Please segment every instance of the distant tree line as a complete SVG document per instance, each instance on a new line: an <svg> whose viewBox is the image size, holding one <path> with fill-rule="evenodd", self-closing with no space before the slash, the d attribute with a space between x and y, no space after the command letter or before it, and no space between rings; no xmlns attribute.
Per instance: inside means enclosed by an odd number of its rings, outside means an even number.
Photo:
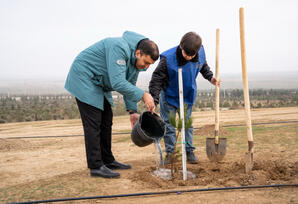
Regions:
<svg viewBox="0 0 298 204"><path fill-rule="evenodd" d="M268 90L260 89L254 89L249 91L250 100L250 104L252 108L262 108L285 107L298 106L298 90L294 89L272 89ZM220 90L220 107L230 109L238 109L244 107L244 101L243 90L239 89L230 89L226 90ZM214 109L215 100L214 102L215 92L213 91L201 91L198 95L197 99L194 106L195 109L199 110Z"/></svg>
<svg viewBox="0 0 298 204"><path fill-rule="evenodd" d="M79 119L80 116L74 97L66 94L56 95L13 95L9 96L4 94L0 95L0 123L49 120ZM298 90L286 90L282 89L278 90L277 89L267 90L258 89L256 90L250 90L250 100L252 108L285 107L298 106ZM220 90L220 107L228 109L236 109L244 107L243 91L239 89L233 89L229 90ZM194 111L202 111L212 109L214 108L214 98L215 94L214 90L207 90L203 91L199 91L194 107ZM113 109L114 116L127 114L122 97L118 93L114 97L114 101L115 105ZM141 101L138 105L138 110L140 114L147 109ZM156 111L159 112L159 106L157 106Z"/></svg>
<svg viewBox="0 0 298 204"><path fill-rule="evenodd" d="M0 123L13 122L33 121L48 120L58 120L79 118L79 114L76 103L73 97L69 95L47 95L37 96L31 95L5 96L1 95L0 98Z"/></svg>

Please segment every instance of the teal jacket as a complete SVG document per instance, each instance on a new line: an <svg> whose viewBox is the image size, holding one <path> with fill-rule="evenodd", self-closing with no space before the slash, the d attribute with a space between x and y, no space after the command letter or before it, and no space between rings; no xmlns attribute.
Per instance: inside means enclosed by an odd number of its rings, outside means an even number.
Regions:
<svg viewBox="0 0 298 204"><path fill-rule="evenodd" d="M141 100L144 93L145 92L136 86L136 82L140 71L142 71L135 66L136 60L135 53L137 45L140 40L145 39L145 37L134 32L126 31L122 37L114 38L107 38L100 41L89 47L80 53L75 59L71 67L65 83L65 89L69 91L70 93L81 101L104 111L104 96L112 106L114 106L111 91L116 91L123 95L127 111L128 110L133 110L137 111L137 102Z"/></svg>

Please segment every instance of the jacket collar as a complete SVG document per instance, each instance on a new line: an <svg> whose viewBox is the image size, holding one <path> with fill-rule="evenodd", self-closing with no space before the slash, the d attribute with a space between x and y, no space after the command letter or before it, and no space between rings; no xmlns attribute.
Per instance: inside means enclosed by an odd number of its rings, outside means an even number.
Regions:
<svg viewBox="0 0 298 204"><path fill-rule="evenodd" d="M188 63L189 62L198 62L198 54L196 54L194 58L189 61L188 61L183 57L182 52L182 50L179 45L176 50L176 59L177 57L178 66L182 66Z"/></svg>

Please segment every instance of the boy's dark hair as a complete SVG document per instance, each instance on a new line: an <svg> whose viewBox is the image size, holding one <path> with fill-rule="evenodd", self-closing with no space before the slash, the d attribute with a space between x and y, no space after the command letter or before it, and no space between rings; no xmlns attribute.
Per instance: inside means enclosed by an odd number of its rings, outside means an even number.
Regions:
<svg viewBox="0 0 298 204"><path fill-rule="evenodd" d="M140 41L137 46L137 50L140 50L141 52L141 54L150 55L151 59L155 61L159 58L159 50L157 45L152 41L148 39L144 39Z"/></svg>
<svg viewBox="0 0 298 204"><path fill-rule="evenodd" d="M200 48L202 43L201 37L197 34L194 32L187 32L182 38L180 42L180 46L188 56L192 56L196 55Z"/></svg>

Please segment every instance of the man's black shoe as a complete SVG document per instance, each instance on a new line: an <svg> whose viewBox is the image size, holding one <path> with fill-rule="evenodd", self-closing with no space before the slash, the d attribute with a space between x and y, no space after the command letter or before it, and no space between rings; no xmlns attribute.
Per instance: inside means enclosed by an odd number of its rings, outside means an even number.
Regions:
<svg viewBox="0 0 298 204"><path fill-rule="evenodd" d="M187 162L191 164L197 164L199 160L198 161L198 157L193 153L195 152L190 151L192 152L187 152Z"/></svg>
<svg viewBox="0 0 298 204"><path fill-rule="evenodd" d="M115 178L120 176L120 174L116 172L115 172L108 168L104 165L103 164L100 168L96 169L90 169L90 174L92 177L96 177L111 178Z"/></svg>
<svg viewBox="0 0 298 204"><path fill-rule="evenodd" d="M108 168L113 170L120 169L130 169L131 167L131 166L127 164L123 164L115 160L111 163L107 164L105 164Z"/></svg>

